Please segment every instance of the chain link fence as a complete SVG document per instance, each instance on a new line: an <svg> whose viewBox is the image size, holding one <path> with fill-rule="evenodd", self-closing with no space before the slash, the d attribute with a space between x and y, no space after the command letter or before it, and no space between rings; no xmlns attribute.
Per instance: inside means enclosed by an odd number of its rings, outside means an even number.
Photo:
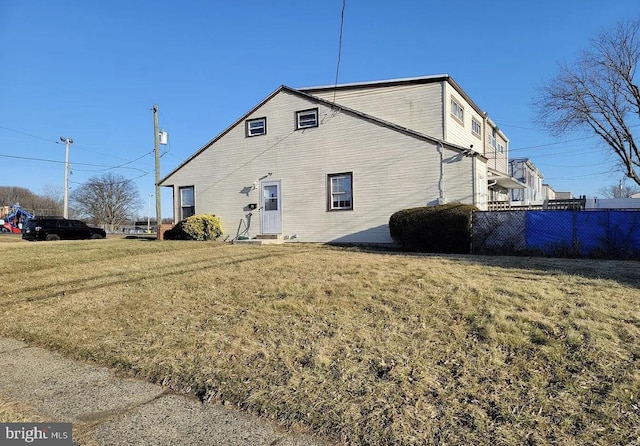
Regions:
<svg viewBox="0 0 640 446"><path fill-rule="evenodd" d="M502 255L538 255L560 257L579 257L625 259L640 259L640 211L624 210L563 210L525 211L474 212L472 222L472 253L477 254Z"/></svg>

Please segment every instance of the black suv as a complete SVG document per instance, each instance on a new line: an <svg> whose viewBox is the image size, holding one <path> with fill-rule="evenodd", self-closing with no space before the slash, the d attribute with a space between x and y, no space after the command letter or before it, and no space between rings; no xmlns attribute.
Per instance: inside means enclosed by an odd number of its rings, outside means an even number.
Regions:
<svg viewBox="0 0 640 446"><path fill-rule="evenodd" d="M22 230L22 239L31 241L40 240L52 241L57 240L98 239L102 239L106 237L106 232L102 229L87 226L84 222L77 220L70 220L62 218L43 217L28 220Z"/></svg>

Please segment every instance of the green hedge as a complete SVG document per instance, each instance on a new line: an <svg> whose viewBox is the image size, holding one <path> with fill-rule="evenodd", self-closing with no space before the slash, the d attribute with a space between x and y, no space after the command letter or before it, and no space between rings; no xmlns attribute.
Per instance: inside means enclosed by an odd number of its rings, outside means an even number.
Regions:
<svg viewBox="0 0 640 446"><path fill-rule="evenodd" d="M471 241L471 224L472 212L479 210L475 206L456 203L435 206L411 208L396 212L390 218L389 225L391 237L403 250L418 252L443 253L470 253Z"/></svg>

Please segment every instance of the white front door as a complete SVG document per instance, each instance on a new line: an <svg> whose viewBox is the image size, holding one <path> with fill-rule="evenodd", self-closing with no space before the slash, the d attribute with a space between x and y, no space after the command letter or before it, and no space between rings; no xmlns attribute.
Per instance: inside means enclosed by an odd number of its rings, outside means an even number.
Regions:
<svg viewBox="0 0 640 446"><path fill-rule="evenodd" d="M264 234L282 234L282 214L281 210L282 206L281 200L280 181L268 181L261 184L262 196L262 201L261 205L262 209L261 216L261 232Z"/></svg>

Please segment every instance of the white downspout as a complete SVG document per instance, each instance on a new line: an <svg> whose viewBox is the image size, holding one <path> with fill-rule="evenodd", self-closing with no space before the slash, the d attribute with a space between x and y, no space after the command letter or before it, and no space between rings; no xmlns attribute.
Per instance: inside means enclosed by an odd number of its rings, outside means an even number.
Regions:
<svg viewBox="0 0 640 446"><path fill-rule="evenodd" d="M473 153L471 154L472 162L472 204L477 207L477 181L476 174L477 176L476 157L477 153Z"/></svg>
<svg viewBox="0 0 640 446"><path fill-rule="evenodd" d="M443 146L441 142L437 142L437 148L439 155L439 168L438 191L438 204L444 204L443 181L444 174L443 169Z"/></svg>

